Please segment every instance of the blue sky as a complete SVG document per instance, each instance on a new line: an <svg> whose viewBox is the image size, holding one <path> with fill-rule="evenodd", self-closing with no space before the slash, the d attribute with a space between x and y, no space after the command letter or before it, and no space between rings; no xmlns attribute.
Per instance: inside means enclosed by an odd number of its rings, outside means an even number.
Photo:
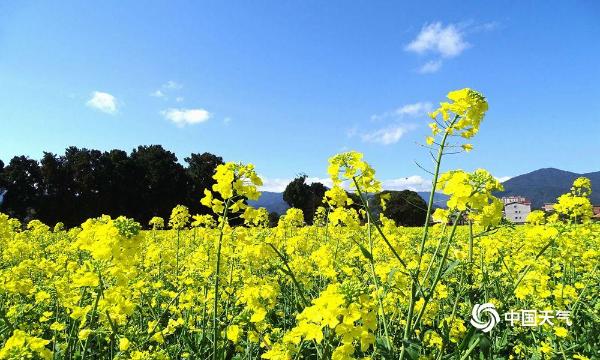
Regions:
<svg viewBox="0 0 600 360"><path fill-rule="evenodd" d="M254 163L273 191L300 172L316 178L326 177L327 157L350 148L363 152L389 188L426 188L428 177L413 161L429 166L427 153L419 145L428 133L426 110L443 100L447 91L469 86L486 94L491 107L470 153L452 157L443 167L472 170L481 166L499 177L513 176L547 166L578 172L600 171L599 141L600 131L600 4L594 1L507 2L455 1L432 2L314 1L171 1L37 2L0 2L0 158L6 162L17 153L40 159L43 150L61 153L70 145L106 150L114 148L129 150L140 144L161 144L176 153L181 160L191 152L213 152L228 160Z"/></svg>

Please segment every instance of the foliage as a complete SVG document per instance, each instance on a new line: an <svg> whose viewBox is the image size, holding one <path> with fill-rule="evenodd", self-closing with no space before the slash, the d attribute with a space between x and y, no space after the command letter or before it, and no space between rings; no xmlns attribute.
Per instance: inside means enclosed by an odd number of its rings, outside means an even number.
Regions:
<svg viewBox="0 0 600 360"><path fill-rule="evenodd" d="M146 224L154 216L167 218L172 208L179 204L185 205L194 214L208 214L208 210L199 203L198 199L206 188L210 188L214 182L212 177L217 166L223 163L221 158L210 153L192 154L186 158L187 168L182 166L174 154L157 145L137 147L130 155L121 150L102 151L69 147L61 157L46 151L39 163L24 156L14 157L7 166L0 169L0 191L7 190L1 210L16 218L26 221L35 218L49 224L63 223L69 227L76 226L89 218L107 214L114 217L123 215L135 218Z"/></svg>
<svg viewBox="0 0 600 360"><path fill-rule="evenodd" d="M384 216L394 221L396 225L405 226L421 226L425 223L427 208L427 204L419 194L410 190L404 190L400 191L384 191L374 196L374 206L381 203L382 200L385 201L385 207L380 209Z"/></svg>
<svg viewBox="0 0 600 360"><path fill-rule="evenodd" d="M286 187L283 193L283 200L291 207L297 208L303 210L305 221L307 224L311 224L316 210L319 206L322 206L322 200L326 190L326 187L320 183L316 183L306 184L307 175L300 175L290 182Z"/></svg>

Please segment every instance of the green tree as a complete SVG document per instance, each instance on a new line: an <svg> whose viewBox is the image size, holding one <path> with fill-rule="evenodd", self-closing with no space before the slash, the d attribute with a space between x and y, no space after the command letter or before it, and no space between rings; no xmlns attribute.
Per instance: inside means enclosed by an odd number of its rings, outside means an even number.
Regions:
<svg viewBox="0 0 600 360"><path fill-rule="evenodd" d="M178 163L178 160L174 153L166 150L161 145L153 145L149 146L140 146L132 152L131 157L135 164L137 175L139 192L144 196L137 205L136 209L138 213L135 218L145 224L154 216L158 216L166 218L170 215L171 211L176 205L185 203L186 198L188 181L184 167Z"/></svg>
<svg viewBox="0 0 600 360"><path fill-rule="evenodd" d="M427 205L419 194L410 190L405 190L401 191L384 191L374 196L374 202L381 212L380 205L381 195L389 195L389 198L386 203L386 207L383 211L384 216L395 221L396 225L407 226L422 226L425 222L427 210Z"/></svg>
<svg viewBox="0 0 600 360"><path fill-rule="evenodd" d="M38 207L42 193L41 190L41 175L38 162L25 156L16 156L11 159L9 163L2 172L4 185L7 192L4 197L3 209L11 216L26 221L36 217Z"/></svg>
<svg viewBox="0 0 600 360"><path fill-rule="evenodd" d="M319 183L306 184L307 175L301 174L289 183L283 193L283 199L288 205L302 210L304 215L304 219L307 224L312 224L314 214L318 206L322 206L322 201L324 194L327 189L323 184Z"/></svg>
<svg viewBox="0 0 600 360"><path fill-rule="evenodd" d="M311 216L310 215L313 199L313 195L309 185L306 182L307 175L302 174L297 177L287 185L283 193L283 200L291 207L297 208L302 210L304 214L304 219L306 223L310 223Z"/></svg>
<svg viewBox="0 0 600 360"><path fill-rule="evenodd" d="M273 211L274 212L269 212L268 217L269 223L269 227L275 227L279 224L278 223L280 216L278 213Z"/></svg>
<svg viewBox="0 0 600 360"><path fill-rule="evenodd" d="M201 154L193 153L184 159L188 166L187 167L186 171L189 183L188 186L187 203L188 207L192 213L208 214L212 213L210 209L200 204L200 200L204 195L204 189L211 189L215 181L212 177L214 174L217 166L224 163L222 158L216 155L206 152Z"/></svg>

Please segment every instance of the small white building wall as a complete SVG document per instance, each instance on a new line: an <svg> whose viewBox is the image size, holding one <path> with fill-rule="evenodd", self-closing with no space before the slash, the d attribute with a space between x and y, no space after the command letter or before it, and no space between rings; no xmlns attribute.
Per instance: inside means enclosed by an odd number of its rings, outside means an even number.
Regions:
<svg viewBox="0 0 600 360"><path fill-rule="evenodd" d="M504 214L506 219L514 223L524 223L528 215L531 211L531 204L514 203L506 204L504 208Z"/></svg>

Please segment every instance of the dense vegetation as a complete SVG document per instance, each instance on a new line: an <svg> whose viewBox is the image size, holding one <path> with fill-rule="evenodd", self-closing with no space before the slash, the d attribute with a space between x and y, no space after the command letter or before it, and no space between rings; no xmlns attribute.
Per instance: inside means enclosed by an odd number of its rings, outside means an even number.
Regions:
<svg viewBox="0 0 600 360"><path fill-rule="evenodd" d="M193 212L202 214L208 211L198 203L198 197L204 189L210 188L214 182L212 178L216 166L223 163L222 158L209 153L193 154L185 158L186 167L179 163L175 154L158 145L140 146L129 154L121 150L102 151L69 147L62 156L46 152L39 162L24 156L16 156L4 167L0 162L0 189L6 189L1 211L21 220L37 219L49 224L62 222L69 227L79 225L88 218L105 214L113 216L125 215L146 223L154 216L166 217L177 203L185 205Z"/></svg>

